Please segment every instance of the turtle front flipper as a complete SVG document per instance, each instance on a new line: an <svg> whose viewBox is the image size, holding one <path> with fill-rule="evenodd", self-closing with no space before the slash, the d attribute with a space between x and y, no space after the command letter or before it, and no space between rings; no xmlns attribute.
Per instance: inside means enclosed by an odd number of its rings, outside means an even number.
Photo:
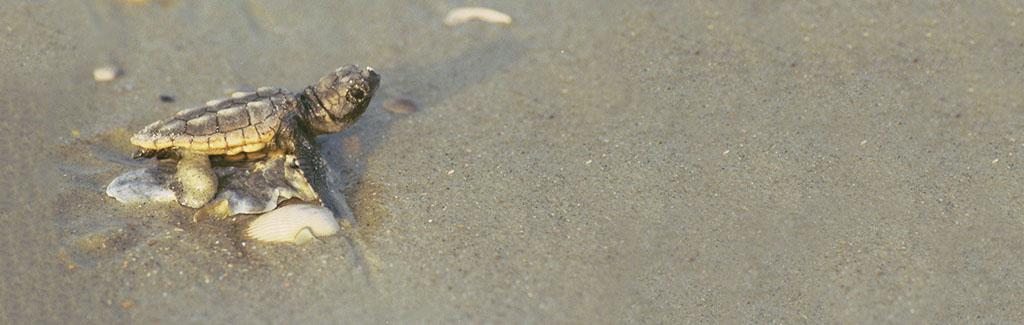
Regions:
<svg viewBox="0 0 1024 325"><path fill-rule="evenodd" d="M338 218L343 218L355 225L354 216L344 199L343 195L335 190L336 182L324 158L320 153L319 145L315 141L315 136L302 128L297 128L294 132L295 155L300 169L309 185L318 196L323 206L330 210Z"/></svg>
<svg viewBox="0 0 1024 325"><path fill-rule="evenodd" d="M216 175L211 167L208 155L203 153L191 150L181 149L177 152L179 159L177 162L175 174L169 185L170 189L174 192L178 202L186 207L197 208L202 207L214 197L218 188L218 180Z"/></svg>

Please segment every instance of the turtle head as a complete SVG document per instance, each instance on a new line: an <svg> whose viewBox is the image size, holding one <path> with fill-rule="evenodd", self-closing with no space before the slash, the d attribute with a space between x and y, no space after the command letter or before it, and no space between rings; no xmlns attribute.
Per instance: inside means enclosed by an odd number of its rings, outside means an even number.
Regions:
<svg viewBox="0 0 1024 325"><path fill-rule="evenodd" d="M324 134L338 132L353 124L364 112L371 100L380 82L380 75L370 67L363 68L353 65L348 65L339 68L320 79L315 85L308 87L305 91L311 111L304 112L307 122L314 132L318 134Z"/></svg>

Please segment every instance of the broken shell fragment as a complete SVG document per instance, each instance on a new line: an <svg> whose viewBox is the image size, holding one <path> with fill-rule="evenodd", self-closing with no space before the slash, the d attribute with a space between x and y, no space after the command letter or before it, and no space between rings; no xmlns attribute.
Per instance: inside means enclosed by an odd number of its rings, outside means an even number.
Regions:
<svg viewBox="0 0 1024 325"><path fill-rule="evenodd" d="M332 235L340 231L340 225L329 210L319 205L303 204L295 204L282 207L264 214L252 221L246 231L247 237L266 242L293 242L297 244L303 244L309 241Z"/></svg>
<svg viewBox="0 0 1024 325"><path fill-rule="evenodd" d="M116 178L106 187L106 194L123 203L169 202L175 202L176 198L174 193L167 185L167 175L154 166L154 168L140 169L129 171Z"/></svg>
<svg viewBox="0 0 1024 325"><path fill-rule="evenodd" d="M122 74L122 70L118 67L113 65L107 65L94 69L93 74L95 81L104 82L112 81Z"/></svg>
<svg viewBox="0 0 1024 325"><path fill-rule="evenodd" d="M451 10L446 16L443 21L446 26L450 27L472 20L479 20L490 23L505 24L511 24L512 20L510 16L504 13L492 9L479 7L464 7Z"/></svg>

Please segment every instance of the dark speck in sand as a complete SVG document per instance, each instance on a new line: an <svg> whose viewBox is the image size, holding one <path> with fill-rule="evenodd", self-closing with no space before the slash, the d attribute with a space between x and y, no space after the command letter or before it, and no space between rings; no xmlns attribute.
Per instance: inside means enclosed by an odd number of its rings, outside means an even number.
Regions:
<svg viewBox="0 0 1024 325"><path fill-rule="evenodd" d="M159 98L161 102L169 103L173 103L175 101L175 97L171 95L169 95L163 94L165 95L160 95Z"/></svg>

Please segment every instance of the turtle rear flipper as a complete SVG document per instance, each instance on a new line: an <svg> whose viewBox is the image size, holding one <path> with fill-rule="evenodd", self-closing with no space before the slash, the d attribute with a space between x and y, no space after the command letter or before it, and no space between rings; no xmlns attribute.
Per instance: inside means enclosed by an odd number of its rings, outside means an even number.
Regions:
<svg viewBox="0 0 1024 325"><path fill-rule="evenodd" d="M320 151L320 147L315 141L315 136L304 128L296 128L294 135L295 154L300 169L309 185L318 196L323 206L330 210L338 218L343 218L355 226L354 216L344 198L343 194L334 190L338 188L336 180Z"/></svg>

